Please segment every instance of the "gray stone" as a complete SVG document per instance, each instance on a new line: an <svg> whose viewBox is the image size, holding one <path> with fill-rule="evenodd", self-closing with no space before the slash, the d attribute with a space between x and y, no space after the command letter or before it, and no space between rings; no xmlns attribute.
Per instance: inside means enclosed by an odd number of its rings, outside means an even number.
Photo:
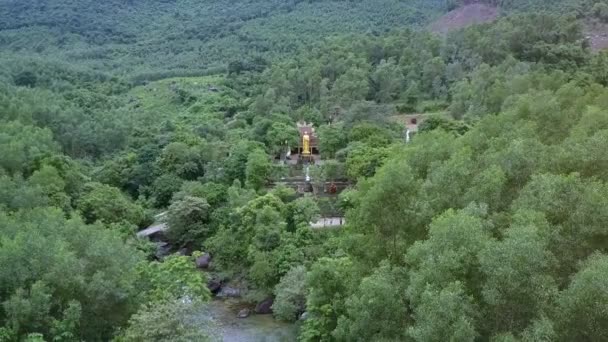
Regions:
<svg viewBox="0 0 608 342"><path fill-rule="evenodd" d="M250 310L246 308L241 310L240 310L238 314L237 313L237 318L245 318L249 317L250 313Z"/></svg>
<svg viewBox="0 0 608 342"><path fill-rule="evenodd" d="M217 297L224 298L229 298L240 297L241 293L240 289L227 286L226 287L222 287L218 294L217 293Z"/></svg>
<svg viewBox="0 0 608 342"><path fill-rule="evenodd" d="M169 244L165 242L160 242L158 243L157 244L157 249L155 255L158 260L162 260L163 259L170 254L172 246Z"/></svg>
<svg viewBox="0 0 608 342"><path fill-rule="evenodd" d="M211 292L211 293L215 294L219 294L217 293L220 292L221 288L222 285L220 280L218 279L210 279L207 284L207 286Z"/></svg>
<svg viewBox="0 0 608 342"><path fill-rule="evenodd" d="M196 259L196 266L201 269L205 269L209 268L211 261L211 255L208 253L206 253Z"/></svg>
<svg viewBox="0 0 608 342"><path fill-rule="evenodd" d="M260 314L271 314L272 312L273 298L269 297L257 304L255 309L255 313Z"/></svg>

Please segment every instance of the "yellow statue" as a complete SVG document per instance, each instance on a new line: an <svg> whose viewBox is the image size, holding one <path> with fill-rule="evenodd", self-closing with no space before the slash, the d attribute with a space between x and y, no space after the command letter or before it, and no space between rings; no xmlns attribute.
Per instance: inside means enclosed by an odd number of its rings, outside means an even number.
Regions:
<svg viewBox="0 0 608 342"><path fill-rule="evenodd" d="M302 154L305 155L309 155L311 154L310 147L310 137L306 132L303 136L303 149Z"/></svg>

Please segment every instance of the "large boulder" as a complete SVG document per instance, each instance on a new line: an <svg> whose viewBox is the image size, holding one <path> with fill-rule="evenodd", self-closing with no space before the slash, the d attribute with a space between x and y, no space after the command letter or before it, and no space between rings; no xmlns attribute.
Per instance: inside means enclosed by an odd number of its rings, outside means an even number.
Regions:
<svg viewBox="0 0 608 342"><path fill-rule="evenodd" d="M269 297L257 304L255 309L255 313L260 314L271 314L272 312L272 306L274 301L272 297Z"/></svg>
<svg viewBox="0 0 608 342"><path fill-rule="evenodd" d="M208 253L206 253L196 258L196 266L201 269L205 269L209 268L211 261L211 255Z"/></svg>
<svg viewBox="0 0 608 342"><path fill-rule="evenodd" d="M240 310L238 314L237 313L237 318L245 318L249 317L250 313L250 310L246 308L241 310Z"/></svg>
<svg viewBox="0 0 608 342"><path fill-rule="evenodd" d="M207 284L207 286L211 292L211 293L216 294L217 294L220 292L222 285L221 281L218 279L210 279Z"/></svg>

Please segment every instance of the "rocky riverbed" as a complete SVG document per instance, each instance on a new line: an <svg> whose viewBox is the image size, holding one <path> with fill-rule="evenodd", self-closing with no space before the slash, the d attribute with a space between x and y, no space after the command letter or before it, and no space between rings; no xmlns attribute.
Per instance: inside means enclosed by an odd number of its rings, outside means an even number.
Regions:
<svg viewBox="0 0 608 342"><path fill-rule="evenodd" d="M271 314L261 315L253 313L253 309L245 303L237 298L216 299L206 305L206 308L200 312L196 318L202 322L210 322L214 327L214 334L217 340L225 342L287 342L296 341L297 333L297 326L294 324L286 323L275 320ZM244 309L251 309L251 314L245 318L238 318L239 313Z"/></svg>

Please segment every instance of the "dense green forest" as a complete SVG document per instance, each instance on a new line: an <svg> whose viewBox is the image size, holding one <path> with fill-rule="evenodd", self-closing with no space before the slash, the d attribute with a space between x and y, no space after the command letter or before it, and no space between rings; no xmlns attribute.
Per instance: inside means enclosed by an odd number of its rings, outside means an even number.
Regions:
<svg viewBox="0 0 608 342"><path fill-rule="evenodd" d="M221 338L214 320L196 320L211 301L214 281L241 288L244 302L254 305L271 298L274 318L297 324L299 341L603 341L608 340L608 161L608 51L591 51L582 24L608 18L608 3L603 0L538 0L480 1L499 7L501 15L494 22L466 27L440 37L423 29L439 16L472 1L418 0L287 1L161 0L100 1L7 0L0 5L0 341L203 341ZM336 181L348 185L338 196L301 195L281 181L303 176L304 169L281 161L283 152L301 141L296 123L303 120L315 125L322 163L308 167L315 189ZM171 249L169 255L159 256L157 245L135 233L162 220L169 226L164 236ZM325 216L345 217L340 229L312 229L310 224ZM402 122L413 114L422 121L411 141ZM204 273L196 267L207 254L213 259Z"/></svg>
<svg viewBox="0 0 608 342"><path fill-rule="evenodd" d="M381 34L396 28L423 24L441 12L445 6L442 0L426 1L422 0L406 1L397 0L363 1L334 0L328 1L277 0L249 1L210 0L206 1L184 0L76 1L35 0L27 2L8 0L0 4L0 43L4 53L72 61L79 65L120 75L149 79L180 75L197 75L226 69L225 60L244 63L248 69L261 69L269 62L296 51L327 36L348 33Z"/></svg>

